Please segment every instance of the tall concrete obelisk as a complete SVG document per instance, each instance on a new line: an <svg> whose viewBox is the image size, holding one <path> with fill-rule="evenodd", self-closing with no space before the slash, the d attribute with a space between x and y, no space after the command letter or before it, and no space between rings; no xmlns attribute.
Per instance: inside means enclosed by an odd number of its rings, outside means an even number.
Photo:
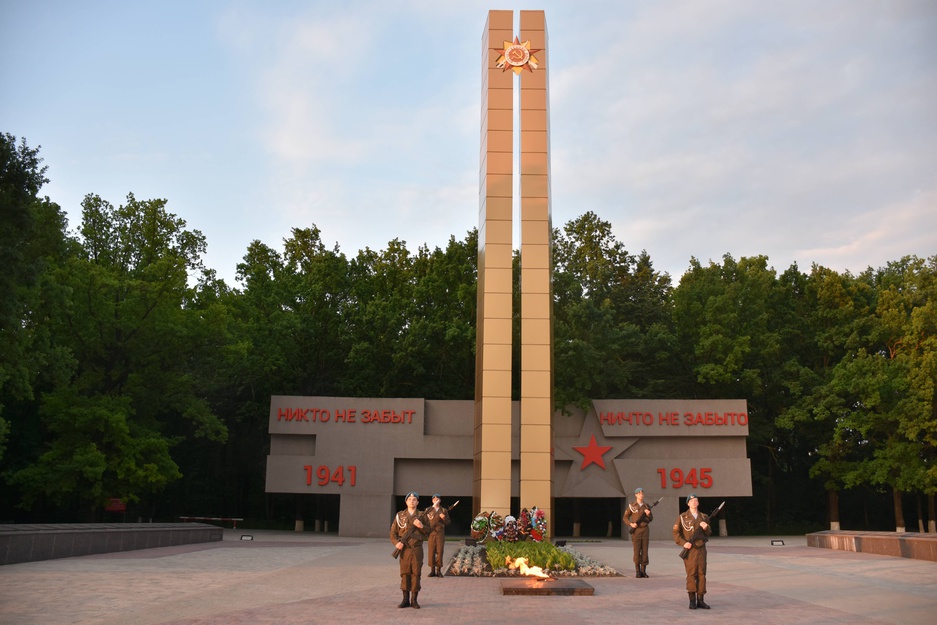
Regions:
<svg viewBox="0 0 937 625"><path fill-rule="evenodd" d="M520 177L521 252L521 311L520 507L539 507L549 520L548 532L552 536L553 394L552 293L548 89L546 56L547 36L543 11L520 11L520 36L515 35L513 11L490 11L482 40L482 100L478 280L478 305L473 483L474 511L494 511L504 516L511 513L512 343L512 251L515 158L514 105L515 77L520 85L520 149L517 155Z"/></svg>

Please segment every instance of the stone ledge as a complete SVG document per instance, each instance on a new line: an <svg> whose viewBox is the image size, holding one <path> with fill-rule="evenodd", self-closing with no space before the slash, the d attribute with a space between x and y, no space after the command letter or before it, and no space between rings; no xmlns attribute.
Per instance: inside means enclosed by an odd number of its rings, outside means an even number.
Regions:
<svg viewBox="0 0 937 625"><path fill-rule="evenodd" d="M0 565L141 549L219 541L223 540L223 529L213 525L197 523L152 523L148 524L30 524L0 525Z"/></svg>
<svg viewBox="0 0 937 625"><path fill-rule="evenodd" d="M841 551L868 553L933 561L937 562L937 534L903 533L887 532L828 530L806 535L808 546Z"/></svg>

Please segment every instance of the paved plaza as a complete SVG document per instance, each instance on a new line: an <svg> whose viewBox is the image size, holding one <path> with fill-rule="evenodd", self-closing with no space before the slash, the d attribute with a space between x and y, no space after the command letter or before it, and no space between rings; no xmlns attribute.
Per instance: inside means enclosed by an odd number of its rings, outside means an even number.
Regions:
<svg viewBox="0 0 937 625"><path fill-rule="evenodd" d="M325 534L226 529L224 541L0 566L0 624L5 625L235 625L437 623L446 625L519 623L532 624L690 623L874 625L933 625L937 620L937 562L809 548L804 537L742 537L712 538L710 547L707 602L713 609L688 611L680 549L670 541L651 541L649 579L634 579L630 542L617 539L569 539L571 547L624 573L622 577L586 578L595 588L593 596L502 596L499 579L462 577L428 578L424 575L420 610L396 608L400 598L398 568L389 539L344 538ZM461 543L448 542L445 555L452 556ZM771 546L772 539L784 541L784 545Z"/></svg>

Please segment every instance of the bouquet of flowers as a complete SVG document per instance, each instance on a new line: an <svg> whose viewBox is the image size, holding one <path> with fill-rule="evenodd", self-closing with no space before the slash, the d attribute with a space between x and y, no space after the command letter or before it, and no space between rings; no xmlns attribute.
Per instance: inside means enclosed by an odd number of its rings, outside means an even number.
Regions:
<svg viewBox="0 0 937 625"><path fill-rule="evenodd" d="M546 527L547 523L544 512L535 506L530 510L531 518L531 530L530 535L533 540L537 542L542 542L546 534Z"/></svg>
<svg viewBox="0 0 937 625"><path fill-rule="evenodd" d="M489 519L489 532L490 536L498 540L503 540L504 520L498 512L491 512Z"/></svg>
<svg viewBox="0 0 937 625"><path fill-rule="evenodd" d="M531 534L532 529L531 516L529 511L527 508L523 508L520 513L517 525L518 529L519 540L526 540Z"/></svg>
<svg viewBox="0 0 937 625"><path fill-rule="evenodd" d="M502 533L502 540L506 542L517 542L519 538L518 525L515 517L510 515L505 518L505 524Z"/></svg>
<svg viewBox="0 0 937 625"><path fill-rule="evenodd" d="M488 536L489 528L489 519L490 513L486 513L482 512L473 519L470 527L471 537L476 540L483 540Z"/></svg>

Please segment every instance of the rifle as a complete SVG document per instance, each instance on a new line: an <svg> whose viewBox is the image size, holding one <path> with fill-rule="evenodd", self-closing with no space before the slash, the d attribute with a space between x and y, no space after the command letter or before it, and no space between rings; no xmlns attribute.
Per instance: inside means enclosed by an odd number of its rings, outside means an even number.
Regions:
<svg viewBox="0 0 937 625"><path fill-rule="evenodd" d="M640 519L637 523L637 527L629 528L629 534L633 534L638 528L642 527L648 523L646 514L642 514ZM663 497L662 497L657 500L648 506L649 510L659 504Z"/></svg>
<svg viewBox="0 0 937 625"><path fill-rule="evenodd" d="M413 524L411 524L408 530L400 540L406 547L408 541L412 535L418 528ZM418 514L418 519L426 526L426 521L425 517L426 509L422 512ZM396 559L402 551L399 549L395 549L392 554L392 557ZM458 505L459 501L458 499L448 510L452 509Z"/></svg>
<svg viewBox="0 0 937 625"><path fill-rule="evenodd" d="M725 504L724 500L708 517L706 520L707 524L711 526L711 522L719 513ZM689 542L692 545L696 540L700 538L704 531L701 527L697 526L696 530L690 538L685 542ZM690 550L684 547L679 554L679 558L686 560Z"/></svg>
<svg viewBox="0 0 937 625"><path fill-rule="evenodd" d="M450 506L451 507L446 508L446 513L449 514L449 512L457 506L460 500L457 500L457 501ZM424 514L428 511L429 511L430 508L426 508L428 509L424 510Z"/></svg>

